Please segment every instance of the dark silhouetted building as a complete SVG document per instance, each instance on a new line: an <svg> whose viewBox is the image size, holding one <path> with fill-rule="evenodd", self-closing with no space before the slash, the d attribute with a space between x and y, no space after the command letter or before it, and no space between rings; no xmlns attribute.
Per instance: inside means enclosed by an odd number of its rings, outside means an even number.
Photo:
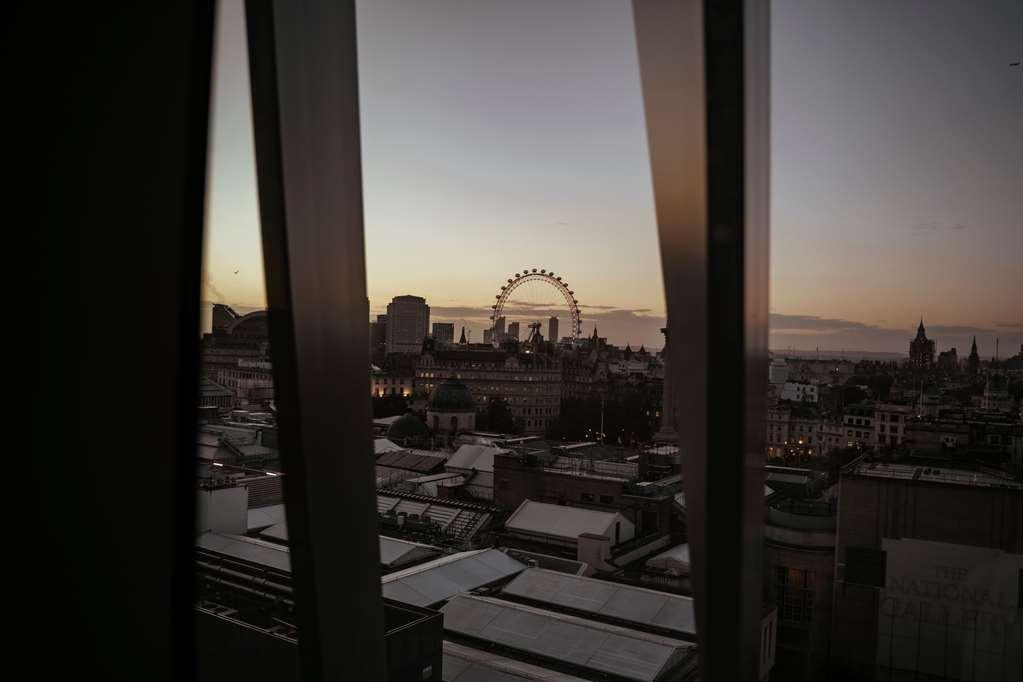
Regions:
<svg viewBox="0 0 1023 682"><path fill-rule="evenodd" d="M823 500L803 500L775 494L768 503L765 531L765 579L769 602L777 606L776 674L778 679L811 681L824 679L830 651L830 636L832 613L837 504Z"/></svg>
<svg viewBox="0 0 1023 682"><path fill-rule="evenodd" d="M916 337L910 343L909 357L911 367L918 369L928 369L934 366L935 344L933 340L927 338L922 320L921 318Z"/></svg>
<svg viewBox="0 0 1023 682"><path fill-rule="evenodd" d="M950 679L955 680L1020 680L1023 669L1023 620L1020 615L1023 562L1023 483L982 471L958 469L942 464L872 462L859 458L841 471L840 483L831 656L833 674L856 680Z"/></svg>
<svg viewBox="0 0 1023 682"><path fill-rule="evenodd" d="M454 343L454 323L445 323L435 322L432 326L432 335L437 342L448 343Z"/></svg>
<svg viewBox="0 0 1023 682"><path fill-rule="evenodd" d="M424 298L410 295L394 297L387 308L386 349L388 353L418 354L422 346L423 340L428 334L430 310Z"/></svg>
<svg viewBox="0 0 1023 682"><path fill-rule="evenodd" d="M953 347L945 351L940 352L938 356L938 367L943 370L950 371L956 371L958 368L958 357L956 348Z"/></svg>
<svg viewBox="0 0 1023 682"><path fill-rule="evenodd" d="M976 337L974 336L972 341L971 350L967 363L967 369L970 374L977 374L979 370L980 360L976 343Z"/></svg>

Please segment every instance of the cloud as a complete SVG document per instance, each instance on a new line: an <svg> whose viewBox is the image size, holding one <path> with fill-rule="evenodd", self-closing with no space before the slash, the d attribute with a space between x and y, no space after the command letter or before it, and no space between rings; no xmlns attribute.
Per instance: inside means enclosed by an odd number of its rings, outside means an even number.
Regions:
<svg viewBox="0 0 1023 682"><path fill-rule="evenodd" d="M935 335L953 335L976 334L991 334L996 331L988 328L969 326L955 326L933 325L926 325L926 330L929 337Z"/></svg>
<svg viewBox="0 0 1023 682"><path fill-rule="evenodd" d="M452 318L475 318L480 317L488 319L492 311L488 308L465 306L432 306L431 304L430 309L431 317Z"/></svg>
<svg viewBox="0 0 1023 682"><path fill-rule="evenodd" d="M834 333L852 330L862 330L881 329L876 326L854 321L835 318L825 318L809 315L794 315L775 313L770 313L769 324L771 331Z"/></svg>
<svg viewBox="0 0 1023 682"><path fill-rule="evenodd" d="M829 351L841 349L897 353L908 353L908 344L915 334L915 324L908 324L902 329L838 318L772 313L770 317L770 344L772 348L784 348L791 347L802 350L810 350L818 346ZM975 335L982 355L989 355L994 351L995 339L1000 337L1003 347L1013 347L1023 341L1023 325L1009 325L991 328L966 325L925 324L927 336L936 341L938 351L954 347L961 352L969 347Z"/></svg>
<svg viewBox="0 0 1023 682"><path fill-rule="evenodd" d="M935 221L924 221L911 227L912 231L917 234L935 233L945 231L962 231L969 227L961 223L943 223Z"/></svg>
<svg viewBox="0 0 1023 682"><path fill-rule="evenodd" d="M771 348L781 349L790 347L802 350L812 350L817 346L827 351L853 350L907 354L909 342L916 333L916 320L907 320L905 327L891 327L879 320L873 324L853 320L805 314L772 313L769 320ZM666 323L665 316L655 314L648 308L622 308L605 305L581 305L582 336L588 336L596 325L600 335L616 345L623 346L628 343L635 347L642 345L652 349L660 348L664 344L660 330ZM935 340L939 351L955 346L961 355L967 353L972 339L976 335L981 356L993 355L996 338L1001 338L1001 349L1016 348L1023 340L1023 323L999 322L987 327L960 325L926 324L927 336ZM474 341L490 324L491 308L482 306L431 306L431 321L453 322L473 330ZM508 318L545 320L553 313L562 319L562 330L568 313L563 307L510 305L505 309Z"/></svg>

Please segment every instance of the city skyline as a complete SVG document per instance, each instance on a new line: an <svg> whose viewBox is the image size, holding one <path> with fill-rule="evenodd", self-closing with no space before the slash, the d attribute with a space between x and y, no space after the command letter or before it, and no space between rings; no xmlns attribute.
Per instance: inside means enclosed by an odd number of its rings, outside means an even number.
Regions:
<svg viewBox="0 0 1023 682"><path fill-rule="evenodd" d="M363 153L368 283L372 314L381 313L393 296L409 293L426 297L437 321L465 322L480 339L494 291L517 267L546 265L570 276L582 307L584 335L595 325L613 343L659 347L664 305L629 3L588 3L585 14L572 3L524 5L476 2L470 10L442 2L409 6L376 1L359 4ZM1023 21L1020 8L994 4L978 9L931 2L925 23L921 4L775 3L772 88L774 89L771 347L904 352L921 314L939 349L968 347L973 334L986 357L1000 337L1003 357L1018 352L1023 326L1018 316L1019 254L1023 252L1021 173L1023 96L1008 27ZM246 308L264 305L241 2L223 2L214 91L204 298ZM897 38L912 23L912 46ZM924 112L912 105L923 97L934 103ZM870 91L863 102L845 93Z"/></svg>

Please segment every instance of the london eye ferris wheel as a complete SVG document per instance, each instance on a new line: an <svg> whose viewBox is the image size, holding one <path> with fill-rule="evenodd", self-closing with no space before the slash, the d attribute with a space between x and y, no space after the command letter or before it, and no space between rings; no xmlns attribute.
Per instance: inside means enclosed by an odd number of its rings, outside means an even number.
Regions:
<svg viewBox="0 0 1023 682"><path fill-rule="evenodd" d="M568 317L567 335L574 345L578 343L581 335L581 323L578 302L567 281L553 272L545 269L532 268L517 272L502 285L493 305L491 317L492 342L497 345L506 329L501 327L508 323L523 322L527 325L539 325L541 319L552 317Z"/></svg>

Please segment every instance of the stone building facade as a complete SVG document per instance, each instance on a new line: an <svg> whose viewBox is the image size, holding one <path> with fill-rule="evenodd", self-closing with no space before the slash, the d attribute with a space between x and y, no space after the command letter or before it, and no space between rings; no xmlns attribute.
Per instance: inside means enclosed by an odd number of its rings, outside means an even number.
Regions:
<svg viewBox="0 0 1023 682"><path fill-rule="evenodd" d="M514 418L520 420L526 433L541 434L560 414L562 387L562 366L559 358L541 353L527 353L504 349L439 349L426 344L416 367L416 390L429 395L446 380L455 379L465 383L473 397L477 410L484 410L491 399L498 398L505 402Z"/></svg>

